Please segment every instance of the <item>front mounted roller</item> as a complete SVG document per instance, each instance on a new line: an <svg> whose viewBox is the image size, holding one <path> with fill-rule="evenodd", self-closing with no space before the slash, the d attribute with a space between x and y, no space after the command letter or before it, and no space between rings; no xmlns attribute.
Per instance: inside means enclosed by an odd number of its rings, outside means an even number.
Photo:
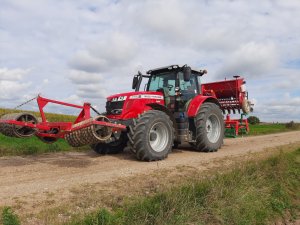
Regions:
<svg viewBox="0 0 300 225"><path fill-rule="evenodd" d="M66 141L73 147L79 147L81 146L94 144L100 142L104 143L106 141L111 137L112 133L112 128L107 126L104 126L92 123L90 126L85 127L81 129L76 129L65 136ZM81 126L85 124L85 123L89 123L93 121L97 121L102 122L109 123L109 119L104 116L100 116L84 121L81 123L76 124L73 128L76 128L76 126Z"/></svg>
<svg viewBox="0 0 300 225"><path fill-rule="evenodd" d="M213 103L207 102L202 104L199 111L196 116L194 120L196 129L196 143L193 145L196 150L202 152L213 152L217 151L221 147L223 143L224 133L224 123L223 116L221 110L218 105Z"/></svg>
<svg viewBox="0 0 300 225"><path fill-rule="evenodd" d="M0 133L1 133L6 136L12 137L23 138L30 137L36 134L37 130L36 128L22 125L25 124L36 125L38 122L37 118L33 115L29 113L14 113L10 114L7 114L1 117L0 120L5 121L15 121L16 123L17 124L5 123L0 123Z"/></svg>
<svg viewBox="0 0 300 225"><path fill-rule="evenodd" d="M155 110L149 110L142 114L141 115L130 128L128 135L129 141L129 146L139 160L146 161L152 161L161 160L167 157L169 152L172 150L172 146L174 142L174 129L173 124L168 115L161 111Z"/></svg>

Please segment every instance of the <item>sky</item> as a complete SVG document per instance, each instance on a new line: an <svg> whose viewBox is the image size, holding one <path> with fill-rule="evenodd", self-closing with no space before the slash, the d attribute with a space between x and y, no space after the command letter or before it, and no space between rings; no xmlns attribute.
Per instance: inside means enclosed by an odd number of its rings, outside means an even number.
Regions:
<svg viewBox="0 0 300 225"><path fill-rule="evenodd" d="M175 64L183 65L187 64L195 69L207 69L208 73L203 77L202 83L232 78L235 75L241 75L246 79L250 100L255 104L253 115L267 122L287 122L292 120L300 122L300 0L255 0L251 1L227 0L115 0L0 0L0 107L12 108L21 103L40 94L45 97L80 104L90 102L100 111L105 111L106 97L112 94L131 91L132 76L139 70L144 73L150 69ZM77 113L72 108L60 108L49 106L47 110L62 113ZM25 108L36 109L36 102L28 104Z"/></svg>

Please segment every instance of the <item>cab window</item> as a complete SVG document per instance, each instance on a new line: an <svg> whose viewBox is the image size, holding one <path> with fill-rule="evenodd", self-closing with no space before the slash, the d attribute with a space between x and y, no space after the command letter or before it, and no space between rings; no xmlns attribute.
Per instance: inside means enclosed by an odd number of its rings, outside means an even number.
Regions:
<svg viewBox="0 0 300 225"><path fill-rule="evenodd" d="M191 98L197 95L198 94L197 81L196 82L197 76L193 74L192 74L189 81L184 81L183 73L181 71L179 74L179 87L183 95L187 95Z"/></svg>
<svg viewBox="0 0 300 225"><path fill-rule="evenodd" d="M148 90L151 91L157 91L161 89L163 90L167 90L169 95L171 96L175 96L175 78L174 73L161 73L163 74L154 75L151 77L148 86Z"/></svg>

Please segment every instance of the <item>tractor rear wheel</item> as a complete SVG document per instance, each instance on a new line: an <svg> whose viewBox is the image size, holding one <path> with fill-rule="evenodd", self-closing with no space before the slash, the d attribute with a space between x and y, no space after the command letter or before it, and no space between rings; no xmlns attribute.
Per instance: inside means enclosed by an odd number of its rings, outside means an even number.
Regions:
<svg viewBox="0 0 300 225"><path fill-rule="evenodd" d="M127 138L126 136L122 134L119 140L109 143L98 143L90 145L90 146L96 153L105 155L106 154L116 154L122 152L126 146L127 142Z"/></svg>
<svg viewBox="0 0 300 225"><path fill-rule="evenodd" d="M200 109L195 118L196 136L196 142L194 147L197 151L204 152L215 152L220 148L223 143L224 133L224 122L222 113L218 105L212 103L206 102L208 103L203 103Z"/></svg>
<svg viewBox="0 0 300 225"><path fill-rule="evenodd" d="M136 154L136 156L139 160L146 161L152 161L161 160L167 157L169 152L172 150L172 146L174 141L174 129L173 124L168 115L161 111L155 110L149 110L141 115L134 123L130 128L128 135L129 139L129 146L132 152Z"/></svg>

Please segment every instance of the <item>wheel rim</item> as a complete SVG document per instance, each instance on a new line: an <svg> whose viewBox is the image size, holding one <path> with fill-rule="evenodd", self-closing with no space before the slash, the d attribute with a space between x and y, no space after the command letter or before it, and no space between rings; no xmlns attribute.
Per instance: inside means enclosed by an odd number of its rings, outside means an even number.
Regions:
<svg viewBox="0 0 300 225"><path fill-rule="evenodd" d="M36 133L36 129L24 126L22 126L14 125L16 135L22 137L31 136ZM27 123L37 124L37 120L33 115L27 114L23 114L15 120Z"/></svg>
<svg viewBox="0 0 300 225"><path fill-rule="evenodd" d="M221 124L219 118L214 114L213 114L209 116L206 122L206 128L207 136L208 140L212 143L216 143L219 140L221 132Z"/></svg>
<svg viewBox="0 0 300 225"><path fill-rule="evenodd" d="M162 152L166 147L168 143L169 139L168 130L166 126L163 123L159 122L158 122L151 127L149 135L149 142L152 149L157 152Z"/></svg>

